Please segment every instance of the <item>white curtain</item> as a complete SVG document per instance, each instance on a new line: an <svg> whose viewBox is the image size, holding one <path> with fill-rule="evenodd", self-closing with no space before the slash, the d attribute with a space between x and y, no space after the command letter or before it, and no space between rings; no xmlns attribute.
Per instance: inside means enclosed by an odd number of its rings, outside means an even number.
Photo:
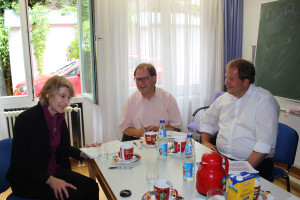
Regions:
<svg viewBox="0 0 300 200"><path fill-rule="evenodd" d="M134 82L132 81L134 68L141 62L150 62L156 67L158 74L158 81L157 86L168 90L177 100L183 120L183 131L191 120L191 114L198 107L210 104L216 91L222 90L223 86L223 28L222 5L221 0L131 0L124 1L114 0L99 0L97 4L96 26L98 41L97 48L99 105L94 105L94 131L96 139L103 138L104 142L116 139L121 139L122 135L118 129L122 107L129 95L136 90Z"/></svg>

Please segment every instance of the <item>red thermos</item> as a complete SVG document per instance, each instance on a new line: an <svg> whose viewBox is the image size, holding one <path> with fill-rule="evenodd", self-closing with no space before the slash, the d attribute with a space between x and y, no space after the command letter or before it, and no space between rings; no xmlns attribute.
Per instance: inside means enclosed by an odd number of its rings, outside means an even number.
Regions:
<svg viewBox="0 0 300 200"><path fill-rule="evenodd" d="M201 166L199 168L196 175L196 188L198 192L204 195L206 195L208 190L218 188L225 190L227 175L228 177L229 164L227 158L222 156L219 154L215 152L211 152L203 154L202 159L200 163ZM222 165L223 158L225 161L225 171Z"/></svg>

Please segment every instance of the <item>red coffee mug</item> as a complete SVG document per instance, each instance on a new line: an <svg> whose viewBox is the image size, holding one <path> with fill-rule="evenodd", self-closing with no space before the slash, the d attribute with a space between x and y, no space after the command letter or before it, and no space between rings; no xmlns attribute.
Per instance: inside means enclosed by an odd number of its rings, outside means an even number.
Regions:
<svg viewBox="0 0 300 200"><path fill-rule="evenodd" d="M172 190L172 186L170 182L170 181L162 179L161 180L157 180L154 185L154 191L156 199L157 200L169 200L171 196L172 192L175 193L176 198L178 194L177 190L173 189Z"/></svg>
<svg viewBox="0 0 300 200"><path fill-rule="evenodd" d="M183 153L185 148L186 143L186 139L184 138L176 138L174 139L175 151L177 153Z"/></svg>
<svg viewBox="0 0 300 200"><path fill-rule="evenodd" d="M118 154L119 156L122 160L129 160L133 158L133 146L130 144L123 144L122 146L121 144L120 150Z"/></svg>
<svg viewBox="0 0 300 200"><path fill-rule="evenodd" d="M255 179L254 191L254 195L253 199L256 200L258 199L260 192L261 185L259 180L257 179Z"/></svg>
<svg viewBox="0 0 300 200"><path fill-rule="evenodd" d="M156 141L156 132L146 132L145 135L145 140L147 145L155 145Z"/></svg>

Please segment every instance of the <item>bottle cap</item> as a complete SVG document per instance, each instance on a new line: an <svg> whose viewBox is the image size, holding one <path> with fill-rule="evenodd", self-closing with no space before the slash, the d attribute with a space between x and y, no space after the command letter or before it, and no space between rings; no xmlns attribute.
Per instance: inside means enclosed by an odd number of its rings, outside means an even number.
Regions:
<svg viewBox="0 0 300 200"><path fill-rule="evenodd" d="M187 136L188 138L192 138L192 133L188 133Z"/></svg>
<svg viewBox="0 0 300 200"><path fill-rule="evenodd" d="M161 118L160 123L164 123L164 120L162 119Z"/></svg>

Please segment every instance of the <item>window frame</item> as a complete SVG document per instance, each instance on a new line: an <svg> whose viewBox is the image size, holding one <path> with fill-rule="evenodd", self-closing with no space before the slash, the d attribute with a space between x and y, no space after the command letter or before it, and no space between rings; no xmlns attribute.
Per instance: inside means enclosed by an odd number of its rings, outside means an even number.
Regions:
<svg viewBox="0 0 300 200"><path fill-rule="evenodd" d="M91 58L91 73L92 94L84 92L85 84L86 84L85 80L83 80L85 70L82 70L82 67L80 72L81 76L81 82L82 96L91 102L95 104L99 104L98 99L98 89L97 82L98 84L97 77L97 70L96 65L97 67L96 51L95 53L96 45L96 39L95 18L95 5L94 0L87 0L89 3L89 12L90 24L89 22L90 30L90 40L91 54L90 52ZM81 24L78 23L79 31L79 47L83 46L82 41L83 35L81 31L83 29ZM84 66L84 64L83 59L80 59L80 67ZM81 2L82 1L78 0L77 4L77 8L80 8L80 4ZM80 58L82 58L82 48L80 48ZM81 12L80 11L79 17L81 16Z"/></svg>
<svg viewBox="0 0 300 200"><path fill-rule="evenodd" d="M0 96L5 109L7 106L18 107L23 107L27 105L32 103L34 100L33 80L32 76L33 77L31 65L31 56L30 42L28 29L29 25L28 19L29 15L28 10L28 0L23 1L19 0L20 16L21 31L22 39L22 43L24 60L25 74L25 78L27 86L27 95L19 96Z"/></svg>
<svg viewBox="0 0 300 200"><path fill-rule="evenodd" d="M30 42L29 27L29 23L28 0L22 1L24 0L19 0L20 16L21 32L24 61L25 75L25 79L27 86L27 95L17 96L1 96L1 102L4 109L8 108L29 107L37 104L38 100L35 96L33 77L32 66L31 53ZM98 104L97 83L96 74L96 65L95 46L94 37L92 37L95 33L95 29L94 10L93 5L94 7L94 0L88 0L90 5L89 7L91 14L90 13L92 27L91 34L91 53L93 58L91 59L92 63L91 69L93 73L92 78L93 87L92 96L84 93L73 98L71 103L82 102L87 99L93 103ZM80 63L80 70L82 73L82 66ZM81 85L83 82L83 78L81 75Z"/></svg>

